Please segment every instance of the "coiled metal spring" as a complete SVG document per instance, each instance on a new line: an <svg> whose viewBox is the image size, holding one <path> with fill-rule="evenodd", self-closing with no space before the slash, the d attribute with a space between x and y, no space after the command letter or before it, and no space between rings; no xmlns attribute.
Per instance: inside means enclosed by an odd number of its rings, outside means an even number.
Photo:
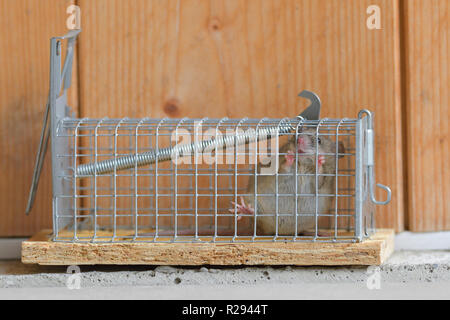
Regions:
<svg viewBox="0 0 450 320"><path fill-rule="evenodd" d="M87 176L110 173L115 171L128 169L164 161L173 160L187 155L191 155L197 153L201 153L207 150L223 149L225 146L236 145L241 145L272 138L276 136L288 134L296 128L304 119L300 116L296 119L300 122L295 126L288 122L290 120L282 120L278 126L258 128L257 132L249 132L237 133L234 135L221 136L218 138L205 140L183 145L177 145L173 147L168 147L159 149L155 149L147 152L118 157L111 159L85 164L79 165L76 170L76 176Z"/></svg>

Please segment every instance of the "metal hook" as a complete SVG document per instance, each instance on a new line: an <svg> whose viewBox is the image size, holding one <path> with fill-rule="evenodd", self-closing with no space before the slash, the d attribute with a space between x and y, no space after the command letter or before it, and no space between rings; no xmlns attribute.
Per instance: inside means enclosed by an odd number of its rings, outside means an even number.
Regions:
<svg viewBox="0 0 450 320"><path fill-rule="evenodd" d="M375 195L375 193L373 189L374 181L373 167L369 167L370 170L368 172L369 178L370 198L373 203L379 205L384 205L389 203L391 199L391 190L389 187L382 184L376 184L376 186L385 190L387 194L387 199L384 201L380 201L376 200Z"/></svg>
<svg viewBox="0 0 450 320"><path fill-rule="evenodd" d="M387 194L387 199L384 201L379 201L374 198L373 193L372 191L371 193L371 201L375 203L376 204L380 205L384 205L389 203L391 199L391 192L390 188L386 186L381 184L377 184L377 187L381 188L385 190Z"/></svg>
<svg viewBox="0 0 450 320"><path fill-rule="evenodd" d="M316 94L312 92L307 90L303 90L302 92L297 95L300 97L302 97L307 99L311 101L311 104L298 116L300 116L308 120L319 120L320 118L321 103L320 99Z"/></svg>
<svg viewBox="0 0 450 320"><path fill-rule="evenodd" d="M358 118L362 119L365 114L367 117L367 127L365 131L366 139L366 145L365 164L367 167L367 171L369 188L370 198L373 203L380 205L384 205L389 203L391 199L391 192L390 188L386 186L381 184L377 184L377 187L381 188L385 190L387 194L387 199L384 201L380 201L376 200L373 186L374 184L374 141L373 122L373 118L372 114L369 110L363 109L358 114Z"/></svg>

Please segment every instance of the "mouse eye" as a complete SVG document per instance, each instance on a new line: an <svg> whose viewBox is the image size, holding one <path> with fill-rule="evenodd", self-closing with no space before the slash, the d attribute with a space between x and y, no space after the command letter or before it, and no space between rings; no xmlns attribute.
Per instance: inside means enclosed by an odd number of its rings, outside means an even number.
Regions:
<svg viewBox="0 0 450 320"><path fill-rule="evenodd" d="M321 140L319 136L317 139L317 140L319 144L321 144Z"/></svg>

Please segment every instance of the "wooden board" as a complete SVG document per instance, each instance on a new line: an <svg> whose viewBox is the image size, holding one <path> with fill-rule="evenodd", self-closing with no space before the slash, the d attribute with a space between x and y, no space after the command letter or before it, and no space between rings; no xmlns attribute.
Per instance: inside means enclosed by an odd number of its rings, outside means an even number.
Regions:
<svg viewBox="0 0 450 320"><path fill-rule="evenodd" d="M122 265L305 265L380 265L390 256L394 248L394 231L389 229L381 229L370 239L360 243L315 243L297 242L233 243L93 243L72 243L54 242L50 240L51 231L43 231L29 240L22 243L22 262L28 264L55 265L92 265L99 264Z"/></svg>
<svg viewBox="0 0 450 320"><path fill-rule="evenodd" d="M359 0L347 1L305 0L280 1L272 0L185 0L181 1L137 0L129 2L120 0L78 0L82 13L82 32L79 45L80 61L79 69L81 117L211 117L277 117L296 116L309 102L296 96L303 89L313 90L323 101L322 117L356 117L359 109L368 108L375 112L377 181L392 188L392 203L377 209L377 225L403 231L404 214L399 31L399 0ZM381 10L381 30L369 30L366 25L367 9L371 5L378 5ZM385 196L382 191L377 190L378 199Z"/></svg>
<svg viewBox="0 0 450 320"><path fill-rule="evenodd" d="M33 211L29 217L25 216L25 211L42 124L49 87L49 70L50 38L67 33L66 22L67 17L66 8L74 1L64 0L48 0L44 1L24 0L0 1L0 29L2 33L0 37L0 182L0 202L2 206L2 213L0 217L0 237L11 236L28 236L40 230L51 226L51 179L50 156L46 157ZM69 103L77 110L77 75L74 71L73 89L69 93Z"/></svg>
<svg viewBox="0 0 450 320"><path fill-rule="evenodd" d="M450 79L450 4L448 0L435 0L431 1L406 1L404 13L405 17L405 29L406 81L405 118L407 137L407 150L405 159L408 163L408 178L409 229L413 231L429 231L450 230L450 168L448 164L450 156L450 101L449 97Z"/></svg>

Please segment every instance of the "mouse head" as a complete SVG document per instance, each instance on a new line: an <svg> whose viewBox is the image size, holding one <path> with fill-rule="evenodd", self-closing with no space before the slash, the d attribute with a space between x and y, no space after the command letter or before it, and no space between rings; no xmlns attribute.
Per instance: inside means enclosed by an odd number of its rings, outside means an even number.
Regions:
<svg viewBox="0 0 450 320"><path fill-rule="evenodd" d="M337 151L336 148L336 142L331 139L326 135L317 134L316 129L305 129L298 133L297 138L296 145L298 154L302 157L299 157L299 161L311 161L313 164L316 156L316 146L318 153L318 161L319 165L334 162L336 153L340 158L345 151L343 143L339 141ZM320 155L323 153L327 153L330 155Z"/></svg>

